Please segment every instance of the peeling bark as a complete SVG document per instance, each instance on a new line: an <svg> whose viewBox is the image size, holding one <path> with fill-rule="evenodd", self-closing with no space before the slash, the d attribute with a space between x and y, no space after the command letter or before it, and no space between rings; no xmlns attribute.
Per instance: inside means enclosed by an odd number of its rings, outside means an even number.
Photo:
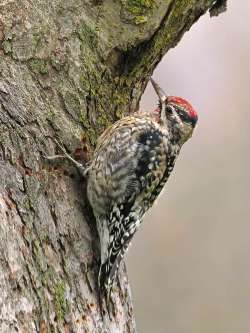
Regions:
<svg viewBox="0 0 250 333"><path fill-rule="evenodd" d="M0 332L38 332L42 333L53 332L136 332L128 282L124 263L119 271L119 282L113 296L114 312L111 321L107 315L102 318L98 299L97 280L99 256L99 245L94 219L86 198L86 182L66 160L56 164L48 164L42 156L56 154L58 150L52 138L58 138L70 153L86 161L90 158L98 137L106 127L124 115L136 111L145 86L156 65L170 48L176 45L182 36L201 15L211 8L218 10L213 0L146 0L94 0L90 1L74 0L0 0L0 303Z"/></svg>

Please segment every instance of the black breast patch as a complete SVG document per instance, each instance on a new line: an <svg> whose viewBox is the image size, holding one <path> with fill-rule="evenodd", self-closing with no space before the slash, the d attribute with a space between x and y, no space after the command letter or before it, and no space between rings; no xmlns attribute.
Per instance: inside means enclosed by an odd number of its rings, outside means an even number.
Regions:
<svg viewBox="0 0 250 333"><path fill-rule="evenodd" d="M148 130L148 131L141 133L138 138L138 154L137 158L139 159L136 171L137 180L149 173L153 168L153 167L157 161L157 154L160 146L162 142L163 137L161 132L157 130Z"/></svg>

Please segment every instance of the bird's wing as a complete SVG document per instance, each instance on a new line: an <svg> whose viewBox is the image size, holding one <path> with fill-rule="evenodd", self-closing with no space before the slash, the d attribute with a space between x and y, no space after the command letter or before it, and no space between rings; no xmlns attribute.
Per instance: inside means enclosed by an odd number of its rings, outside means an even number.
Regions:
<svg viewBox="0 0 250 333"><path fill-rule="evenodd" d="M168 159L166 149L166 139L158 127L150 126L145 129L140 129L123 128L122 133L126 134L124 138L120 132L116 138L117 147L109 151L108 158L110 166L110 181L113 185L113 189L108 194L111 203L106 218L109 228L110 237L109 241L107 259L102 269L104 275L103 279L109 284L114 278L121 260L125 253L134 234L138 227L145 212L153 203L163 186L162 181L166 178ZM128 137L126 131L131 131Z"/></svg>

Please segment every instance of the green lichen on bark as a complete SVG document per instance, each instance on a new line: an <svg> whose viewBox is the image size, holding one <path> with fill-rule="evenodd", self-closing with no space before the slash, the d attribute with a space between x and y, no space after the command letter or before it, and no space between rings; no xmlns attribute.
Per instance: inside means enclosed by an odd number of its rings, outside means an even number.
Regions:
<svg viewBox="0 0 250 333"><path fill-rule="evenodd" d="M30 67L33 72L37 74L48 74L49 70L48 65L46 61L47 60L41 59L31 59L29 62Z"/></svg>
<svg viewBox="0 0 250 333"><path fill-rule="evenodd" d="M12 52L12 45L10 41L6 40L2 42L2 46L4 50L5 53L8 54Z"/></svg>
<svg viewBox="0 0 250 333"><path fill-rule="evenodd" d="M45 271L47 267L46 262L44 256L44 255L40 242L37 240L36 239L33 243L33 251L35 256L36 262L38 266L40 271L43 272Z"/></svg>
<svg viewBox="0 0 250 333"><path fill-rule="evenodd" d="M95 44L97 41L97 32L94 27L92 29L91 25L87 25L87 24L83 22L79 25L78 32L77 30L80 39L90 47L92 48L90 49L95 49Z"/></svg>
<svg viewBox="0 0 250 333"><path fill-rule="evenodd" d="M135 24L138 25L145 23L148 21L148 15L150 14L150 10L154 7L156 1L152 0L121 0L122 4L124 8L131 16Z"/></svg>
<svg viewBox="0 0 250 333"><path fill-rule="evenodd" d="M35 50L41 41L42 39L41 33L33 33L32 38L32 45L34 48Z"/></svg>
<svg viewBox="0 0 250 333"><path fill-rule="evenodd" d="M54 299L56 314L59 321L62 321L64 318L69 308L68 302L66 298L66 287L64 282L62 281L60 281L56 283L54 289Z"/></svg>

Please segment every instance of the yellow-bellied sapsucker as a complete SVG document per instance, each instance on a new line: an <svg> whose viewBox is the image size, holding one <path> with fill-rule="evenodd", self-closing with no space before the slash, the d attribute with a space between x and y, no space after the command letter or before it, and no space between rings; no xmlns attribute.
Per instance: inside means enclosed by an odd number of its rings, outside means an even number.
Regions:
<svg viewBox="0 0 250 333"><path fill-rule="evenodd" d="M106 130L100 137L87 173L88 184L87 189L87 194L95 216L101 244L101 264L99 276L100 289L110 292L120 263L135 233L139 226L146 211L151 207L167 180L173 168L181 147L191 136L197 121L197 114L189 103L181 98L166 95L152 79L151 81L160 99L159 107L154 112L145 114L138 113L124 118L118 121Z"/></svg>

